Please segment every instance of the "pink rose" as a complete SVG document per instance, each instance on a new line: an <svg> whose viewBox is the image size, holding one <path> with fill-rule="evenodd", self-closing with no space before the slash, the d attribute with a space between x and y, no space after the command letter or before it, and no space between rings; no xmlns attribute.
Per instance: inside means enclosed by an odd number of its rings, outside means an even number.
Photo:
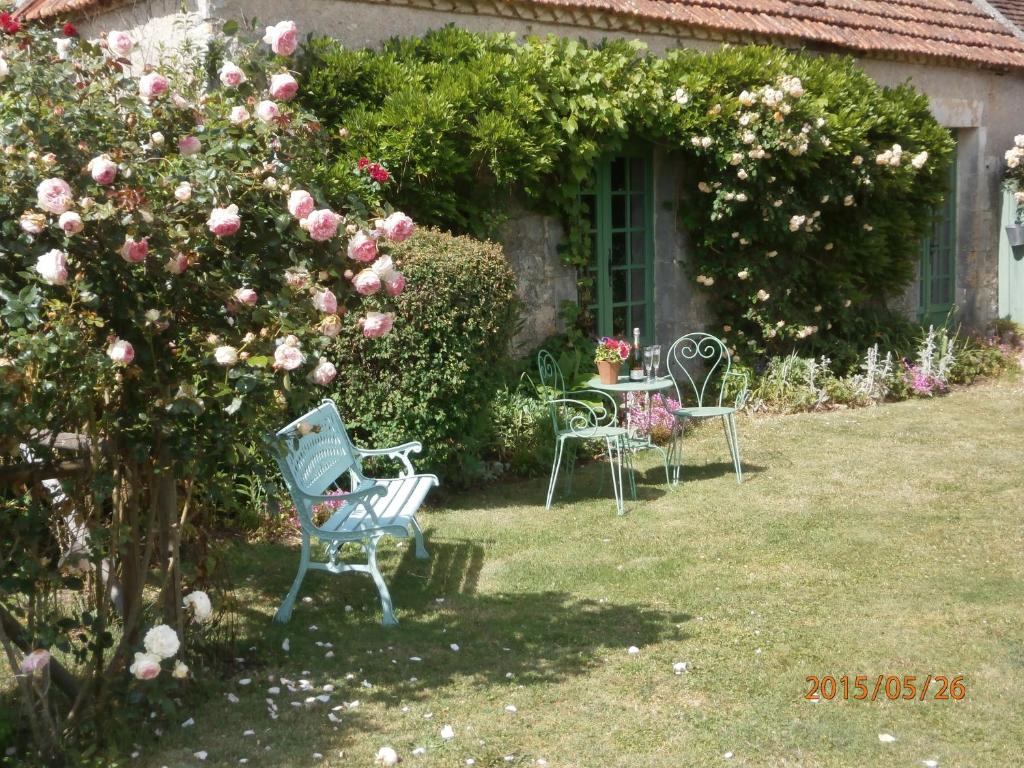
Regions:
<svg viewBox="0 0 1024 768"><path fill-rule="evenodd" d="M264 122L271 122L280 116L280 112L277 106L273 101L263 100L257 104L256 111L257 117Z"/></svg>
<svg viewBox="0 0 1024 768"><path fill-rule="evenodd" d="M68 211L60 215L58 223L66 235L72 236L81 232L84 228L84 224L79 214L72 211Z"/></svg>
<svg viewBox="0 0 1024 768"><path fill-rule="evenodd" d="M183 181L175 188L174 195L179 202L186 202L190 200L192 195L192 185L187 181Z"/></svg>
<svg viewBox="0 0 1024 768"><path fill-rule="evenodd" d="M337 370L333 364L322 359L310 375L310 380L315 383L321 386L327 386L333 381L337 374Z"/></svg>
<svg viewBox="0 0 1024 768"><path fill-rule="evenodd" d="M370 269L364 269L357 274L353 280L354 287L359 294L365 296L373 295L379 291L381 287L381 280L378 274Z"/></svg>
<svg viewBox="0 0 1024 768"><path fill-rule="evenodd" d="M169 85L168 80L162 75L156 72L151 72L142 76L139 81L139 92L142 99L147 102L167 92Z"/></svg>
<svg viewBox="0 0 1024 768"><path fill-rule="evenodd" d="M292 288L298 290L307 286L309 282L309 274L307 270L303 268L289 268L285 273L285 282Z"/></svg>
<svg viewBox="0 0 1024 768"><path fill-rule="evenodd" d="M369 338L379 338L388 334L392 329L394 317L392 313L383 313L371 311L367 313L366 317L360 320L364 337Z"/></svg>
<svg viewBox="0 0 1024 768"><path fill-rule="evenodd" d="M336 236L339 225L343 218L329 209L320 209L311 212L308 216L300 221L300 226L307 231L312 239L318 241L324 241L329 240Z"/></svg>
<svg viewBox="0 0 1024 768"><path fill-rule="evenodd" d="M219 78L222 84L226 87L236 87L247 81L247 78L243 70L233 63L226 60L219 70Z"/></svg>
<svg viewBox="0 0 1024 768"><path fill-rule="evenodd" d="M124 31L112 30L107 34L106 41L109 50L121 56L128 56L134 47L134 42L130 35Z"/></svg>
<svg viewBox="0 0 1024 768"><path fill-rule="evenodd" d="M191 109L191 105L187 99L179 93L172 94L171 100L173 105L180 110Z"/></svg>
<svg viewBox="0 0 1024 768"><path fill-rule="evenodd" d="M337 336L342 329L341 319L335 313L324 317L318 327L319 331L324 335L333 338Z"/></svg>
<svg viewBox="0 0 1024 768"><path fill-rule="evenodd" d="M192 135L188 135L178 140L178 146L180 153L184 156L190 156L197 153L201 150L201 143L199 139Z"/></svg>
<svg viewBox="0 0 1024 768"><path fill-rule="evenodd" d="M133 263L139 263L144 261L148 254L148 238L144 238L136 242L132 237L127 237L120 251L120 255L126 262Z"/></svg>
<svg viewBox="0 0 1024 768"><path fill-rule="evenodd" d="M315 201L308 191L300 189L291 192L288 201L288 209L292 216L299 219L304 219L315 209Z"/></svg>
<svg viewBox="0 0 1024 768"><path fill-rule="evenodd" d="M165 271L172 275L181 275L186 271L189 265L189 260L187 255L182 253L177 253L167 261L164 266Z"/></svg>
<svg viewBox="0 0 1024 768"><path fill-rule="evenodd" d="M400 242L409 238L412 234L415 228L413 220L408 216L401 212L395 212L383 220L380 230L389 241L396 242Z"/></svg>
<svg viewBox="0 0 1024 768"><path fill-rule="evenodd" d="M37 202L39 207L51 213L60 214L70 209L73 203L73 194L67 182L59 178L49 178L41 182L37 188Z"/></svg>
<svg viewBox="0 0 1024 768"><path fill-rule="evenodd" d="M135 662L129 668L130 673L140 680L149 680L158 676L161 670L160 661L160 657L154 654L149 653L135 652Z"/></svg>
<svg viewBox="0 0 1024 768"><path fill-rule="evenodd" d="M258 299L258 295L256 291L250 288L240 288L234 292L233 296L235 300L242 304L249 306L255 305Z"/></svg>
<svg viewBox="0 0 1024 768"><path fill-rule="evenodd" d="M27 233L32 234L39 234L44 231L47 223L47 218L44 214L26 212L20 217L19 221L21 229Z"/></svg>
<svg viewBox="0 0 1024 768"><path fill-rule="evenodd" d="M233 204L225 208L214 208L211 212L207 224L210 231L218 237L223 237L232 235L236 233L240 227L241 220L237 213L238 209L237 205Z"/></svg>
<svg viewBox="0 0 1024 768"><path fill-rule="evenodd" d="M38 257L35 269L46 283L53 285L65 285L68 276L67 263L67 253L57 249L53 249Z"/></svg>
<svg viewBox="0 0 1024 768"><path fill-rule="evenodd" d="M115 339L108 348L107 353L108 357L116 363L126 365L130 364L134 358L134 348L130 342L120 339Z"/></svg>
<svg viewBox="0 0 1024 768"><path fill-rule="evenodd" d="M328 289L323 290L325 291L317 292L313 298L313 303L316 309L327 314L335 314L338 309L338 304L337 299L334 293Z"/></svg>
<svg viewBox="0 0 1024 768"><path fill-rule="evenodd" d="M292 75L287 73L275 74L271 79L269 86L270 95L276 100L289 101L295 96L298 90L298 83Z"/></svg>
<svg viewBox="0 0 1024 768"><path fill-rule="evenodd" d="M274 367L288 371L298 368L304 361L304 356L298 347L287 343L283 343L278 345L275 351L275 360Z"/></svg>
<svg viewBox="0 0 1024 768"><path fill-rule="evenodd" d="M287 56L291 55L297 46L297 27L293 21L282 21L271 27L267 27L263 41L271 46L273 52L278 55Z"/></svg>
<svg viewBox="0 0 1024 768"><path fill-rule="evenodd" d="M36 649L23 658L20 665L21 671L26 674L32 674L46 667L50 661L50 653L45 649Z"/></svg>
<svg viewBox="0 0 1024 768"><path fill-rule="evenodd" d="M116 177L118 169L116 164L112 161L108 155L103 154L91 159L87 167L94 181L101 185L105 186L111 184Z"/></svg>
<svg viewBox="0 0 1024 768"><path fill-rule="evenodd" d="M247 109L243 106L234 106L231 111L229 117L230 122L235 125L243 125L249 120L251 116Z"/></svg>
<svg viewBox="0 0 1024 768"><path fill-rule="evenodd" d="M406 285L406 281L403 274L398 271L394 271L385 282L385 286L387 294L392 297L400 295L405 289Z"/></svg>
<svg viewBox="0 0 1024 768"><path fill-rule="evenodd" d="M350 239L347 251L349 258L366 263L373 261L377 253L377 248L375 240L361 231Z"/></svg>

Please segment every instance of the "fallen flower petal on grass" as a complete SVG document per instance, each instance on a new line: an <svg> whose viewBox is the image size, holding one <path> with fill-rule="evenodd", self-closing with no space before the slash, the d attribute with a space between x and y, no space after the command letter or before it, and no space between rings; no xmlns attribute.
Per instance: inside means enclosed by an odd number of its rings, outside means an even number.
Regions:
<svg viewBox="0 0 1024 768"><path fill-rule="evenodd" d="M890 734L886 733L882 733L878 735L879 742L884 743L892 743L896 741L896 737Z"/></svg>
<svg viewBox="0 0 1024 768"><path fill-rule="evenodd" d="M455 734L453 728L449 725L444 725L440 732L441 739L448 740L454 738Z"/></svg>

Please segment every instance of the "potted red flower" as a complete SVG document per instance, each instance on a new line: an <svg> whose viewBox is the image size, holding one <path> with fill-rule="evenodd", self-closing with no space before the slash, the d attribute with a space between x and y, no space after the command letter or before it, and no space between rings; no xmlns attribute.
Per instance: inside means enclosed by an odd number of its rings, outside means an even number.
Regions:
<svg viewBox="0 0 1024 768"><path fill-rule="evenodd" d="M599 341L595 351L595 362L597 366L601 382L605 384L615 384L618 380L620 366L623 361L628 359L632 348L628 342L617 340L610 337L603 337Z"/></svg>

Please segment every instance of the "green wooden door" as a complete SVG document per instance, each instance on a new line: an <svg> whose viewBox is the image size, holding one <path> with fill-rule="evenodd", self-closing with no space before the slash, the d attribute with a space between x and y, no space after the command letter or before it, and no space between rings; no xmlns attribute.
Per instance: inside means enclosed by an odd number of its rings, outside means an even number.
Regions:
<svg viewBox="0 0 1024 768"><path fill-rule="evenodd" d="M957 164L955 155L949 171L949 191L943 204L935 210L931 229L923 240L920 266L919 319L922 324L939 326L945 323L954 305L955 291L957 220L957 186L956 182Z"/></svg>
<svg viewBox="0 0 1024 768"><path fill-rule="evenodd" d="M584 225L590 239L591 261L587 274L588 289L581 294L581 303L593 318L594 332L601 336L617 336L632 340L632 329L639 326L644 342L653 339L654 321L653 282L653 180L651 153L647 148L604 158L597 166L590 183L580 192L586 218Z"/></svg>

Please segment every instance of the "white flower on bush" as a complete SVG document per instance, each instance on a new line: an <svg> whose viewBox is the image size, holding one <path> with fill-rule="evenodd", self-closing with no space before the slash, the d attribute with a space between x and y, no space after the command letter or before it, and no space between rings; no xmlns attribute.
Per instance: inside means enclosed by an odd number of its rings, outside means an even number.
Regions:
<svg viewBox="0 0 1024 768"><path fill-rule="evenodd" d="M745 180L748 178L748 174L746 170L740 167L737 172L737 177L741 180Z"/></svg>
<svg viewBox="0 0 1024 768"><path fill-rule="evenodd" d="M150 143L154 146L159 147L165 145L165 137L163 133L159 131L151 133L150 139Z"/></svg>
<svg viewBox="0 0 1024 768"><path fill-rule="evenodd" d="M51 285L65 285L68 276L66 252L57 249L53 249L38 257L35 269L44 281Z"/></svg>
<svg viewBox="0 0 1024 768"><path fill-rule="evenodd" d="M1024 191L1019 191L1014 194L1014 198L1017 204L1024 205Z"/></svg>
<svg viewBox="0 0 1024 768"><path fill-rule="evenodd" d="M217 363L222 366L229 367L235 365L238 361L238 351L235 347L228 345L223 345L217 347L214 351L214 357Z"/></svg>
<svg viewBox="0 0 1024 768"><path fill-rule="evenodd" d="M31 234L39 234L44 231L47 223L47 218L42 214L26 212L20 217L19 222L21 229L25 232Z"/></svg>
<svg viewBox="0 0 1024 768"><path fill-rule="evenodd" d="M161 657L152 653L136 652L134 660L129 669L130 673L140 680L149 680L158 676L161 670Z"/></svg>
<svg viewBox="0 0 1024 768"><path fill-rule="evenodd" d="M205 623L212 618L212 605L209 597L206 592L197 590L190 593L183 598L183 606L187 609L191 608L195 620L199 623Z"/></svg>
<svg viewBox="0 0 1024 768"><path fill-rule="evenodd" d="M112 52L122 56L126 56L131 53L134 47L134 42L131 36L127 32L118 30L111 30L106 37L107 48Z"/></svg>
<svg viewBox="0 0 1024 768"><path fill-rule="evenodd" d="M682 106L686 105L689 100L689 92L684 88L680 87L675 92L672 98L672 101Z"/></svg>
<svg viewBox="0 0 1024 768"><path fill-rule="evenodd" d="M290 371L296 369L304 362L305 358L298 345L298 340L293 336L289 336L278 345L275 350L275 360L274 367L281 370Z"/></svg>
<svg viewBox="0 0 1024 768"><path fill-rule="evenodd" d="M248 110L243 106L236 106L231 109L229 116L229 121L236 126L241 126L248 122L251 116Z"/></svg>
<svg viewBox="0 0 1024 768"><path fill-rule="evenodd" d="M804 94L804 90L800 78L789 76L783 76L780 80L780 86L785 93L794 98L799 98Z"/></svg>
<svg viewBox="0 0 1024 768"><path fill-rule="evenodd" d="M730 165L737 166L743 161L744 157L742 153L736 152L730 156L729 161Z"/></svg>
<svg viewBox="0 0 1024 768"><path fill-rule="evenodd" d="M791 232L795 232L801 229L807 220L807 217L802 215L793 215L789 221L788 227Z"/></svg>
<svg viewBox="0 0 1024 768"><path fill-rule="evenodd" d="M737 277L741 280L747 280L749 277L749 271L745 269L737 272Z"/></svg>
<svg viewBox="0 0 1024 768"><path fill-rule="evenodd" d="M218 73L219 78L222 84L226 87L236 87L246 82L247 78L243 70L232 62L226 60L222 65Z"/></svg>
<svg viewBox="0 0 1024 768"><path fill-rule="evenodd" d="M310 374L310 380L314 383L321 386L327 386L333 381L337 374L337 370L333 364L325 360L320 360L317 366Z"/></svg>
<svg viewBox="0 0 1024 768"><path fill-rule="evenodd" d="M268 100L263 100L258 103L256 107L256 114L259 119L264 122L270 123L280 116L280 112L275 102Z"/></svg>
<svg viewBox="0 0 1024 768"><path fill-rule="evenodd" d="M769 293L763 289L759 289L756 295L757 300L763 302L767 301L770 297Z"/></svg>
<svg viewBox="0 0 1024 768"><path fill-rule="evenodd" d="M192 196L192 185L187 181L183 181L175 188L174 195L179 202L186 202L190 200Z"/></svg>
<svg viewBox="0 0 1024 768"><path fill-rule="evenodd" d="M916 169L921 169L926 163L929 157L928 151L922 151L914 156L911 161L912 166Z"/></svg>
<svg viewBox="0 0 1024 768"><path fill-rule="evenodd" d="M744 89L740 94L738 98L739 102L744 106L748 107L753 105L756 101L756 95L749 92Z"/></svg>
<svg viewBox="0 0 1024 768"><path fill-rule="evenodd" d="M176 679L186 679L189 674L189 669L187 665L178 659L175 663L172 673L172 677Z"/></svg>
<svg viewBox="0 0 1024 768"><path fill-rule="evenodd" d="M164 265L164 270L170 274L175 276L183 274L187 270L189 263L187 254L178 253L167 260Z"/></svg>
<svg viewBox="0 0 1024 768"><path fill-rule="evenodd" d="M180 646L180 641L174 629L167 625L161 624L153 627L147 632L144 638L144 645L146 652L163 659L171 658L176 654Z"/></svg>
<svg viewBox="0 0 1024 768"><path fill-rule="evenodd" d="M4 80L9 74L9 66L5 59L0 55L0 81Z"/></svg>
<svg viewBox="0 0 1024 768"><path fill-rule="evenodd" d="M698 189L703 193L708 194L713 191L711 186L706 182L702 181L698 183Z"/></svg>
<svg viewBox="0 0 1024 768"><path fill-rule="evenodd" d="M741 192L736 194L735 198L737 202L745 202L749 199L746 193ZM745 174L742 178L746 178Z"/></svg>

